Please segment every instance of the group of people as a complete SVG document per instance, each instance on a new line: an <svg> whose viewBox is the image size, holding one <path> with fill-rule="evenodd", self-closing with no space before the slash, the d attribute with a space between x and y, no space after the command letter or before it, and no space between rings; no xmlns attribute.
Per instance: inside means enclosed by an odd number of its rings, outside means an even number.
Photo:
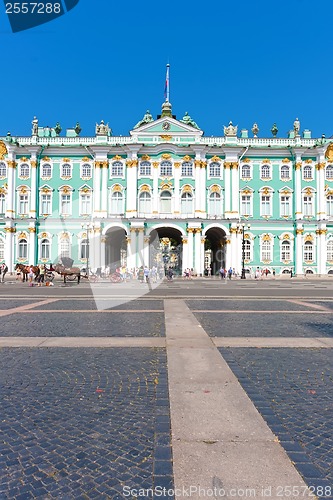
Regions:
<svg viewBox="0 0 333 500"><path fill-rule="evenodd" d="M238 275L235 269L235 268L230 267L228 270L221 266L219 272L221 280L222 279L226 279L227 277L230 281L233 278L237 278Z"/></svg>

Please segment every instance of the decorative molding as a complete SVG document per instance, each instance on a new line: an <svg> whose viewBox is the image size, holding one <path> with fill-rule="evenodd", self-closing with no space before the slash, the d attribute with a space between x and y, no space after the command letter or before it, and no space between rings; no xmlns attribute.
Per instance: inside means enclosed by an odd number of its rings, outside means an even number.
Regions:
<svg viewBox="0 0 333 500"><path fill-rule="evenodd" d="M159 136L162 140L166 141L170 141L172 138L172 136L170 135L161 135Z"/></svg>
<svg viewBox="0 0 333 500"><path fill-rule="evenodd" d="M164 159L171 159L171 155L167 153L163 153L161 157Z"/></svg>
<svg viewBox="0 0 333 500"><path fill-rule="evenodd" d="M2 161L7 153L8 153L7 148L4 142L2 141L0 141L0 158Z"/></svg>
<svg viewBox="0 0 333 500"><path fill-rule="evenodd" d="M287 158L284 158L282 161L282 163L290 163L291 160Z"/></svg>
<svg viewBox="0 0 333 500"><path fill-rule="evenodd" d="M143 161L148 161L150 160L150 156L146 154L145 154L141 156L140 160Z"/></svg>
<svg viewBox="0 0 333 500"><path fill-rule="evenodd" d="M312 159L308 158L309 159L305 159L304 161L306 164L310 164L314 161Z"/></svg>
<svg viewBox="0 0 333 500"><path fill-rule="evenodd" d="M302 164L302 162L296 162L295 166L295 170L301 170Z"/></svg>
<svg viewBox="0 0 333 500"><path fill-rule="evenodd" d="M328 161L332 162L333 160L333 143L330 143L326 150L325 155L325 159L326 157Z"/></svg>
<svg viewBox="0 0 333 500"><path fill-rule="evenodd" d="M320 162L322 163L317 163L316 166L316 170L324 170L325 168L325 162Z"/></svg>

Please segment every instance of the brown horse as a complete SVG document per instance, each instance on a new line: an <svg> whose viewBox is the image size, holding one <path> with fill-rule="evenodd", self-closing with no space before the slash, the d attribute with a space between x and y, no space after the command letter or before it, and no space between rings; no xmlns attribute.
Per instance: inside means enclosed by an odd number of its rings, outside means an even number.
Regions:
<svg viewBox="0 0 333 500"><path fill-rule="evenodd" d="M37 279L40 271L38 266L31 266L17 263L15 267L15 271L19 269L23 276L23 282L28 281L28 275L30 271L31 268L35 276L35 279Z"/></svg>
<svg viewBox="0 0 333 500"><path fill-rule="evenodd" d="M55 266L50 266L50 271L54 271L63 276L64 280L64 284L66 283L66 279L69 278L69 280L72 280L77 279L78 284L80 283L81 273L79 268L77 267L66 268L66 267L60 264L56 264Z"/></svg>

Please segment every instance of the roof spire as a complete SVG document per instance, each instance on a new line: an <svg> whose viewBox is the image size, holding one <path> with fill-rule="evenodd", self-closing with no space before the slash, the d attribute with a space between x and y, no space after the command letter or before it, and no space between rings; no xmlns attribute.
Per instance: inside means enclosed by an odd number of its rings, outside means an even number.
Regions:
<svg viewBox="0 0 333 500"><path fill-rule="evenodd" d="M170 65L169 62L166 66L166 77L164 95L165 101L168 102L170 101L170 88L169 75L169 71Z"/></svg>

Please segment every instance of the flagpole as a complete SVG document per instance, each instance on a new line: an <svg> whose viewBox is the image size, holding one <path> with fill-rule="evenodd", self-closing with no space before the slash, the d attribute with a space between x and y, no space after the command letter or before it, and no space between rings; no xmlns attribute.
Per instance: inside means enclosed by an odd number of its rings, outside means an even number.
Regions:
<svg viewBox="0 0 333 500"><path fill-rule="evenodd" d="M170 65L169 62L166 66L166 74L165 91L165 95L166 101L170 102L170 89L169 72Z"/></svg>

